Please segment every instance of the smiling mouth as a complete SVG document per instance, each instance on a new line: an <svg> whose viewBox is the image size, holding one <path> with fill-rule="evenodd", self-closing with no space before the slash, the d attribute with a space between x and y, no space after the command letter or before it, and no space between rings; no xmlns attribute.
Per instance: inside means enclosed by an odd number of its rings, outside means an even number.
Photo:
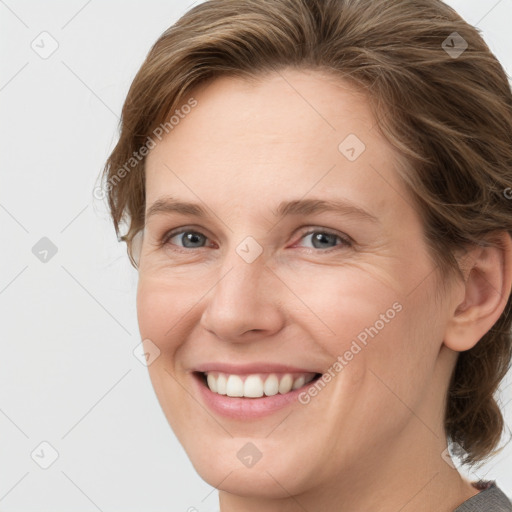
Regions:
<svg viewBox="0 0 512 512"><path fill-rule="evenodd" d="M229 374L217 371L211 371L209 372L194 372L199 378L203 385L207 387L213 393L230 397L256 398L272 396L279 394L286 394L306 386L321 377L322 373L259 373L242 375L238 374Z"/></svg>

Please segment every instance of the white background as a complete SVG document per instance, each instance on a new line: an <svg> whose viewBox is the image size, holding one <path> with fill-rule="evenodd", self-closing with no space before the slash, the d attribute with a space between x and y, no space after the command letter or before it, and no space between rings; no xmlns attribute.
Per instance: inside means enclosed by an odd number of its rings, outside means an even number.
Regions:
<svg viewBox="0 0 512 512"><path fill-rule="evenodd" d="M0 49L1 161L0 216L2 239L0 278L1 343L0 370L0 508L1 512L85 511L163 511L212 510L218 498L215 490L200 479L168 426L152 389L146 369L132 353L139 341L135 307L136 272L129 265L124 244L118 244L103 202L93 199L92 189L117 136L118 117L129 86L152 43L187 10L192 1L150 0L143 2L85 0L59 1L0 0ZM508 73L512 74L512 0L453 0L449 2L469 22L482 30L483 36ZM499 486L512 497L512 446L472 476L497 480ZM44 60L30 46L44 30L58 43L57 51ZM45 263L36 258L31 249L44 236L57 247L57 253ZM503 385L502 401L509 426L512 422L510 374ZM51 450L40 443L46 440L58 453L58 459L47 469L42 469L30 456L41 462L51 456Z"/></svg>

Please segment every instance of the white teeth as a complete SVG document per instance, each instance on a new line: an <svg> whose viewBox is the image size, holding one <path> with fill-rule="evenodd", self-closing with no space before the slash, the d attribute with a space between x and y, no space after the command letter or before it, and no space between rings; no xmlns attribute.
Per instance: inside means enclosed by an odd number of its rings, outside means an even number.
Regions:
<svg viewBox="0 0 512 512"><path fill-rule="evenodd" d="M296 378L293 384L292 389L294 390L301 387L305 384L305 377L303 376Z"/></svg>
<svg viewBox="0 0 512 512"><path fill-rule="evenodd" d="M235 375L230 375L227 380L226 390L226 394L231 397L240 397L244 396L244 384L242 380L239 376Z"/></svg>
<svg viewBox="0 0 512 512"><path fill-rule="evenodd" d="M243 396L248 397L259 397L263 396L264 388L263 390L262 380L256 375L251 375L246 378L244 385Z"/></svg>
<svg viewBox="0 0 512 512"><path fill-rule="evenodd" d="M315 373L295 374L293 375L289 373L279 375L273 374L254 374L243 376L235 374L226 374L218 372L207 372L207 384L210 390L215 393L232 397L238 397L257 398L265 396L273 396L279 393L284 394L296 389L300 388L314 379Z"/></svg>
<svg viewBox="0 0 512 512"><path fill-rule="evenodd" d="M208 386L213 392L217 392L217 379L211 374L210 373L207 377L207 380Z"/></svg>
<svg viewBox="0 0 512 512"><path fill-rule="evenodd" d="M276 375L275 374L271 374L265 381L263 388L265 395L270 396L276 395L278 393L279 385L279 381Z"/></svg>
<svg viewBox="0 0 512 512"><path fill-rule="evenodd" d="M225 375L223 374L219 374L217 378L217 389L215 392L222 395L226 395L227 380ZM211 387L210 390L214 391Z"/></svg>
<svg viewBox="0 0 512 512"><path fill-rule="evenodd" d="M281 380L279 384L279 393L284 394L288 392L292 389L293 383L293 379L291 375L289 374L285 374L283 378Z"/></svg>

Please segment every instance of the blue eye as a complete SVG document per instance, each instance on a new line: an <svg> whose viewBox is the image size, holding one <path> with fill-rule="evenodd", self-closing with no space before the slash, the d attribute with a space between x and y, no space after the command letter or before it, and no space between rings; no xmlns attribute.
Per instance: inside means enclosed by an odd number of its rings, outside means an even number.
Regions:
<svg viewBox="0 0 512 512"><path fill-rule="evenodd" d="M312 236L311 241L313 248L318 249L332 249L337 247L336 241L341 240L343 246L350 246L352 245L348 237L344 237L340 235L326 231L317 229L309 231L301 236L301 239L305 239L307 237ZM332 246L327 246L324 244L329 244L330 242L335 244Z"/></svg>
<svg viewBox="0 0 512 512"><path fill-rule="evenodd" d="M302 234L300 238L301 240L309 236L314 235L311 240L313 249L323 249L323 252L329 252L333 249L348 247L352 247L352 241L347 235L343 236L339 234L317 228ZM185 229L168 232L164 235L161 242L161 246L174 246L188 250L189 249L203 248L208 238L200 232ZM172 238L177 238L181 245L171 242ZM341 244L337 244L336 241L341 241ZM329 246L332 242L335 245Z"/></svg>
<svg viewBox="0 0 512 512"><path fill-rule="evenodd" d="M202 246L196 244L199 244L203 241L207 240L208 238L199 232L183 230L175 233L170 233L164 240L164 244L169 244L171 239L176 237L180 237L181 242L185 245L182 246L186 248L197 248Z"/></svg>

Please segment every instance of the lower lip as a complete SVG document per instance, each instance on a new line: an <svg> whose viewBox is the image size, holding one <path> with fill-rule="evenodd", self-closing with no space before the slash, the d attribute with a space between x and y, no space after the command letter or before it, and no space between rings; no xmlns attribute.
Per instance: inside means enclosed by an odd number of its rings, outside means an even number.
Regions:
<svg viewBox="0 0 512 512"><path fill-rule="evenodd" d="M311 385L314 381L307 384L302 387L284 394L278 394L271 396L266 396L258 398L234 397L230 397L212 392L204 382L203 375L193 374L196 385L206 405L213 411L221 415L232 418L245 420L263 417L282 409L291 404L298 401L298 395Z"/></svg>

